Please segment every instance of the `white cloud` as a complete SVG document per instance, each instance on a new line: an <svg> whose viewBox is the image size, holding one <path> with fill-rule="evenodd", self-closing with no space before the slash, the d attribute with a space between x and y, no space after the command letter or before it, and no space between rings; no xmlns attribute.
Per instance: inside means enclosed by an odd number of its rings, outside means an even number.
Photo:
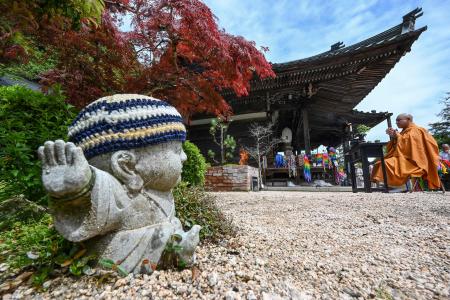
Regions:
<svg viewBox="0 0 450 300"><path fill-rule="evenodd" d="M219 19L219 24L230 33L240 35L270 48L267 58L274 62L283 62L311 56L328 50L331 44L342 40L348 46L400 23L403 15L418 6L423 6L424 16L418 19L416 27L428 25L428 29L412 47L412 51L405 56L376 88L356 108L365 110L389 111L395 113L408 112L414 115L417 124L426 127L428 123L436 120L436 115L441 109L439 101L450 88L450 27L448 23L448 11L450 11L450 1L429 1L407 0L333 1L263 0L206 0L205 2ZM387 140L384 134L385 124L381 124L369 132L368 138Z"/></svg>

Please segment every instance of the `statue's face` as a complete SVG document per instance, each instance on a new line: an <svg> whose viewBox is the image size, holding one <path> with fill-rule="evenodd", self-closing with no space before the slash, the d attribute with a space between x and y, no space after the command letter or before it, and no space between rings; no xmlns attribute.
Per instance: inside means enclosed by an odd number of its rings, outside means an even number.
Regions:
<svg viewBox="0 0 450 300"><path fill-rule="evenodd" d="M182 148L182 142L177 141L173 141L152 146L149 146L134 150L138 157L135 168L136 172L140 175L144 182L144 187L161 191L167 191L173 188L181 180L182 166L187 157Z"/></svg>

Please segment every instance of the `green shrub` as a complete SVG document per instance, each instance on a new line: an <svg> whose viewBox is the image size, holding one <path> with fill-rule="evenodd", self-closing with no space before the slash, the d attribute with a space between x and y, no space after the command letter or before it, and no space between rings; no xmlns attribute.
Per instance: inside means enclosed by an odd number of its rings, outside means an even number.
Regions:
<svg viewBox="0 0 450 300"><path fill-rule="evenodd" d="M23 196L15 196L10 199L0 202L0 231L6 230L10 230L14 226L16 222L31 222L40 220L45 214L47 210L42 206L38 205L35 203L25 199Z"/></svg>
<svg viewBox="0 0 450 300"><path fill-rule="evenodd" d="M187 156L187 160L184 162L183 167L182 177L183 181L187 182L192 185L199 186L203 186L205 178L206 168L206 162L198 147L194 144L187 140L183 145L183 149Z"/></svg>
<svg viewBox="0 0 450 300"><path fill-rule="evenodd" d="M22 193L25 198L38 203L45 203L45 192L40 180L41 170L37 155L37 148L46 141L67 137L67 127L75 116L75 109L64 102L64 97L56 87L51 94L47 95L19 86L10 86L0 88L0 181L4 183L0 191L0 202Z"/></svg>
<svg viewBox="0 0 450 300"><path fill-rule="evenodd" d="M60 235L56 231L53 227L50 215L46 214L40 220L29 222L17 222L12 226L11 230L0 232L0 263L8 265L9 268L5 275L16 273L26 268L32 268L38 271L33 279L41 284L40 278L46 278L48 274L56 264L56 258L65 252L69 252L73 244L67 241Z"/></svg>
<svg viewBox="0 0 450 300"><path fill-rule="evenodd" d="M180 220L185 230L188 230L196 224L202 226L200 233L201 240L217 241L227 236L234 235L235 231L229 219L223 214L215 204L212 196L206 193L201 187L195 186L188 186L186 182L181 182L173 191L175 202L177 216Z"/></svg>
<svg viewBox="0 0 450 300"><path fill-rule="evenodd" d="M92 267L97 264L97 257L94 255L86 255L87 251L84 247L82 243L74 243L65 239L57 232L53 226L52 217L48 214L44 214L39 220L31 219L14 223L8 231L0 232L0 264L8 266L7 272L0 273L0 282L9 278L10 283L15 285L17 275L27 271L33 271L32 283L37 286L41 285L50 277L58 276L58 274L69 273L76 276L81 276L82 274L93 275Z"/></svg>

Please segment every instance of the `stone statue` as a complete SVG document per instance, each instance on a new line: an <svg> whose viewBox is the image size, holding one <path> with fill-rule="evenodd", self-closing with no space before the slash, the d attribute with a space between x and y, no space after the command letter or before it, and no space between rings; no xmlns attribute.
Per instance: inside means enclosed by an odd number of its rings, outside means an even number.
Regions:
<svg viewBox="0 0 450 300"><path fill-rule="evenodd" d="M176 218L172 189L179 181L182 170L182 164L187 158L181 147L187 133L177 110L164 101L142 95L120 94L102 98L90 104L80 112L69 128L69 143L61 140L48 141L37 150L43 167L42 180L51 200L50 205L56 229L67 239L74 242L84 241L89 251L97 253L100 258L111 259L129 272L138 273L150 272L157 265L167 265L163 255L168 243L172 246L177 245L177 261L188 264L193 262L195 249L199 241L200 226L196 225L188 232L183 231L180 221Z"/></svg>

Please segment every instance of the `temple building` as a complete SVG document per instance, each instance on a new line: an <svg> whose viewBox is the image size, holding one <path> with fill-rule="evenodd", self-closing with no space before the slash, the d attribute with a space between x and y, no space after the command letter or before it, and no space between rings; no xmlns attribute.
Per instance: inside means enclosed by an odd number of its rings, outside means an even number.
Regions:
<svg viewBox="0 0 450 300"><path fill-rule="evenodd" d="M277 136L281 136L283 130L288 131L291 136L290 146L295 151L304 151L309 152L320 145L335 146L341 145L346 139L349 123L355 128L359 123L372 128L392 115L387 112L363 112L354 109L383 79L402 57L410 51L413 44L428 27L415 28L415 20L422 15L421 9L417 8L404 16L402 23L376 35L353 45L347 47L341 42L333 44L329 50L314 56L289 62L272 64L276 77L263 80L257 79L252 81L249 95L245 97L238 97L231 91L224 92L223 96L233 109L234 115L229 125L228 133L234 137L238 145L249 144L248 127L252 122L273 122ZM193 118L188 128L188 138L198 146L206 156L208 149L218 150L213 142L209 132L211 117L205 116L198 116Z"/></svg>

